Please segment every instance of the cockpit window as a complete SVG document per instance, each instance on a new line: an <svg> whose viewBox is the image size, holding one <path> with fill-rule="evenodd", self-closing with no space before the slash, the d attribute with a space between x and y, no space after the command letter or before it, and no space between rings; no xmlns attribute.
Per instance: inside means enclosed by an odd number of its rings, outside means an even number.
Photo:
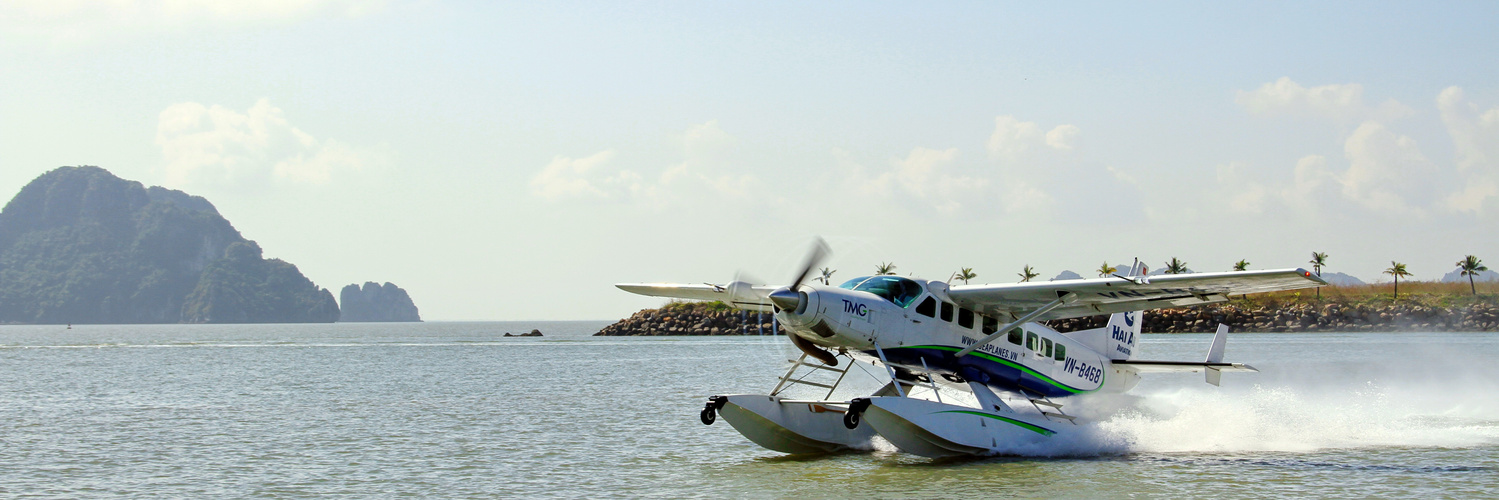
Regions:
<svg viewBox="0 0 1499 500"><path fill-rule="evenodd" d="M921 296L924 290L921 285L912 280L896 276L881 275L877 276L855 278L840 285L839 288L872 293L888 300L903 308L909 306L917 297Z"/></svg>

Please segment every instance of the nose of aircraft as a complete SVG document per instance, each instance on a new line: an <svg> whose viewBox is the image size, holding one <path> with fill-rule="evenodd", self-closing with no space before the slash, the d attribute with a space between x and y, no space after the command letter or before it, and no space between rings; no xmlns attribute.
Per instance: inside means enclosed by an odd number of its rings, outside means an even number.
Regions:
<svg viewBox="0 0 1499 500"><path fill-rule="evenodd" d="M792 290L789 287L776 290L769 295L769 299L778 307L783 310L795 312L799 309L802 303L802 294Z"/></svg>
<svg viewBox="0 0 1499 500"><path fill-rule="evenodd" d="M811 286L804 285L797 287L784 287L774 291L767 297L779 310L779 316L783 323L791 325L807 324L815 320L818 316L818 290Z"/></svg>

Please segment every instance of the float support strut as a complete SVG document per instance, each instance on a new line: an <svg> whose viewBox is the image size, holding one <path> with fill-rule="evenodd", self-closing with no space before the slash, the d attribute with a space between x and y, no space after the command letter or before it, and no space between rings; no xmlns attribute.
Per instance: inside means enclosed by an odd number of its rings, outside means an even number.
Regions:
<svg viewBox="0 0 1499 500"><path fill-rule="evenodd" d="M955 357L962 357L1006 334L1012 329L1020 325L1028 322L1064 304L1076 302L1078 296L1073 292L1066 292L1053 301L1046 304L1041 307L1002 327L995 332L981 339L976 343L956 353Z"/></svg>

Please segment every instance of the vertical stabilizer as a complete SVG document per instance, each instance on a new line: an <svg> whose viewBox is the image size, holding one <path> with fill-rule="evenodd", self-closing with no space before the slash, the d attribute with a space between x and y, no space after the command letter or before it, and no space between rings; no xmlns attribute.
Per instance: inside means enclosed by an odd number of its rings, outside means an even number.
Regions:
<svg viewBox="0 0 1499 500"><path fill-rule="evenodd" d="M1227 325L1219 323L1206 360L1207 363L1219 363L1223 360L1226 344L1228 329ZM1215 386L1219 386L1221 378L1221 370L1208 366L1204 371L1206 382Z"/></svg>
<svg viewBox="0 0 1499 500"><path fill-rule="evenodd" d="M1125 360L1132 359L1142 324L1143 311L1132 311L1112 314L1107 325L1103 328L1071 332L1066 335L1083 343L1111 360Z"/></svg>

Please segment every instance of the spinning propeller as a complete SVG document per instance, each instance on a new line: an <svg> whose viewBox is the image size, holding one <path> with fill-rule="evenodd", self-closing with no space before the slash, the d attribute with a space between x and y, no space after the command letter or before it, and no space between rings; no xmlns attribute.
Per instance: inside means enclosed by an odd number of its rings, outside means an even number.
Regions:
<svg viewBox="0 0 1499 500"><path fill-rule="evenodd" d="M800 270L790 285L776 290L769 294L769 298L776 307L783 311L788 311L792 314L802 314L807 299L806 292L799 290L802 284L831 252L830 248L822 238L818 237L804 260ZM799 350L829 366L837 366L838 362L836 356L830 352L815 345L795 334L787 332L789 339Z"/></svg>
<svg viewBox="0 0 1499 500"><path fill-rule="evenodd" d="M776 290L769 295L771 302L781 309L798 313L803 301L803 295L798 290L802 283L813 271L831 252L825 241L819 237L814 240L813 248L808 253L799 272L789 286Z"/></svg>

